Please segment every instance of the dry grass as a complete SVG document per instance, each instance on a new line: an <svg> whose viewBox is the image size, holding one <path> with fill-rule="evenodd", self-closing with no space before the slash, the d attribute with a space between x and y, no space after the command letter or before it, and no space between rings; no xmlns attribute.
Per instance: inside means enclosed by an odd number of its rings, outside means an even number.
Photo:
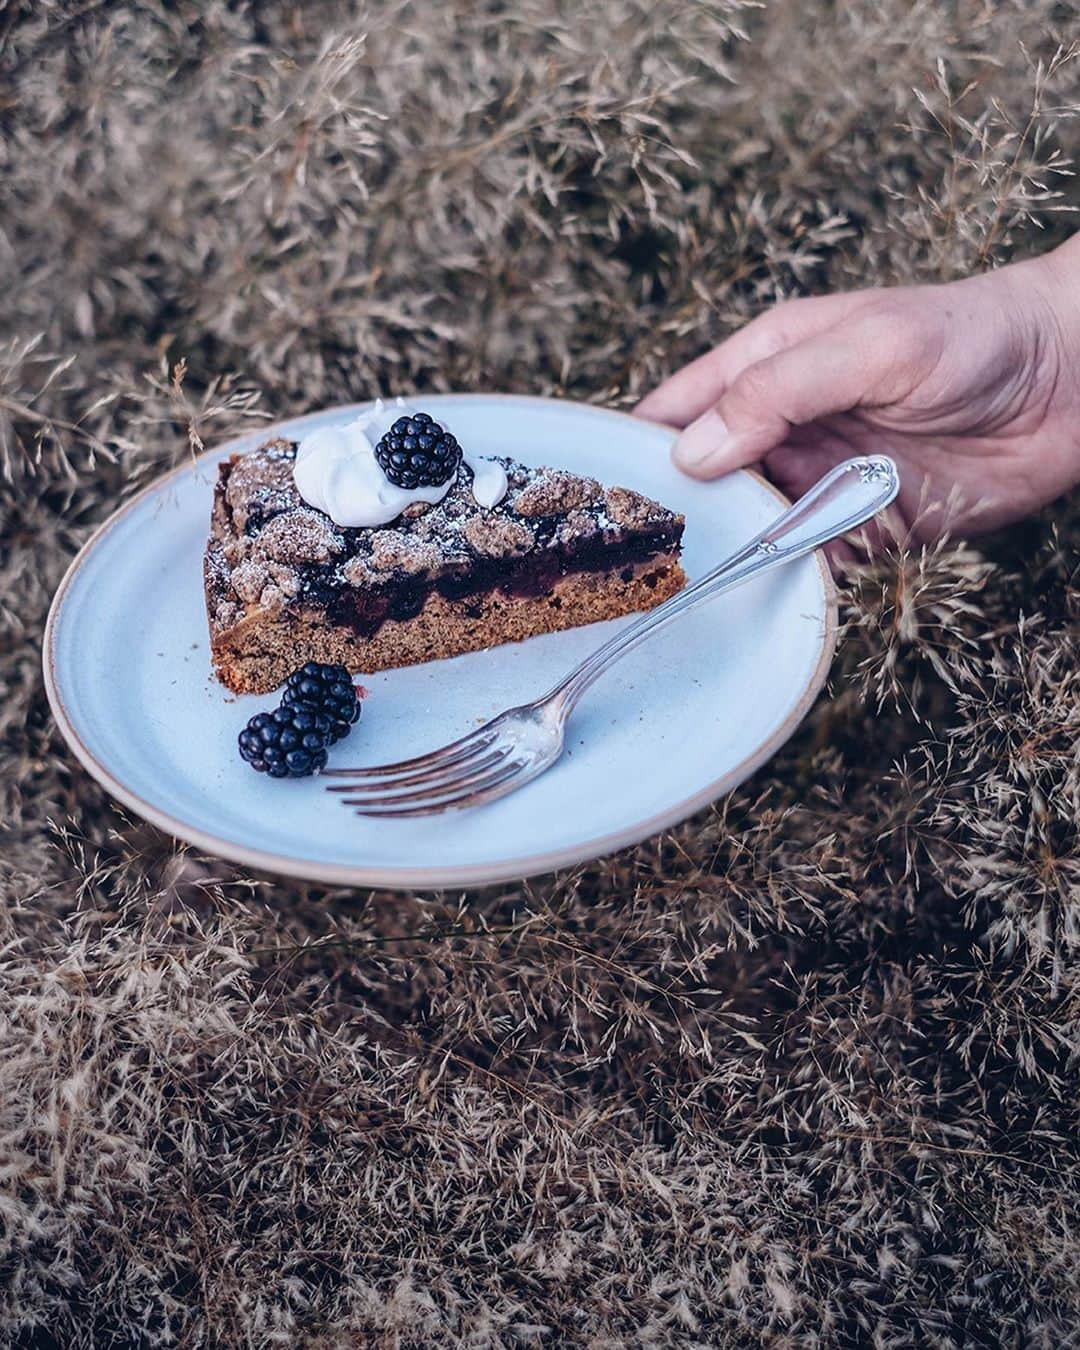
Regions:
<svg viewBox="0 0 1080 1350"><path fill-rule="evenodd" d="M1077 1031L1080 898L1076 503L973 550L959 541L863 569L847 595L848 636L824 700L793 744L743 791L668 835L574 873L478 893L399 897L295 887L198 857L122 814L73 765L51 728L37 667L50 590L86 531L149 474L245 420L391 389L497 387L622 402L779 295L954 275L1052 244L1068 228L1080 63L1062 59L1077 9L1051 0L776 4L642 0L315 4L0 3L0 796L0 1336L5 1344L71 1347L152 1345L1069 1346L1080 1314Z"/></svg>

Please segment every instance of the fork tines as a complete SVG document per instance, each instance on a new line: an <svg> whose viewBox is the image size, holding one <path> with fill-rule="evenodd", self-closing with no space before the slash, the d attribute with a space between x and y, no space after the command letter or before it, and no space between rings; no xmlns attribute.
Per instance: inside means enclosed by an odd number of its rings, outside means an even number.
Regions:
<svg viewBox="0 0 1080 1350"><path fill-rule="evenodd" d="M325 770L322 776L350 780L329 786L326 791L343 795L341 800L361 815L392 817L416 816L479 804L520 772L524 762L514 758L513 746L497 744L497 734L482 728L436 751L397 763L358 769Z"/></svg>

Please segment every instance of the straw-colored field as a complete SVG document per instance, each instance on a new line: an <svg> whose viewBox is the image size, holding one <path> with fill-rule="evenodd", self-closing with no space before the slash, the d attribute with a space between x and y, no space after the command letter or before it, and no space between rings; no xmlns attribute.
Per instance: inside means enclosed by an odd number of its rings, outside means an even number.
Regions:
<svg viewBox="0 0 1080 1350"><path fill-rule="evenodd" d="M947 279L1052 245L1070 230L1080 66L1054 54L1078 34L1076 6L1047 0L817 0L804 4L626 0L332 3L0 3L0 1341L21 1346L1067 1346L1080 1318L1077 1072L1080 918L1080 527L1075 500L1001 537L895 554L854 577L843 607L849 625L829 690L792 744L745 788L668 836L574 873L476 894L408 896L331 892L245 876L124 816L73 762L51 726L39 672L40 635L51 591L80 541L134 486L248 420L391 390L492 389L562 394L621 406L778 297L872 284Z"/></svg>

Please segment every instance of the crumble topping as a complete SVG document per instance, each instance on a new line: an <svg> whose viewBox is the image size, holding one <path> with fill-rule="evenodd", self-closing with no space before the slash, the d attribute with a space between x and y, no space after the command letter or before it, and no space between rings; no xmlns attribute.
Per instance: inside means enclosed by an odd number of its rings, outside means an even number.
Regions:
<svg viewBox="0 0 1080 1350"><path fill-rule="evenodd" d="M520 556L528 551L535 542L534 534L524 522L502 516L488 515L477 515L466 521L462 532L466 540L477 553L487 557L509 557Z"/></svg>
<svg viewBox="0 0 1080 1350"><path fill-rule="evenodd" d="M598 481L562 469L530 468L508 458L500 459L508 478L508 495L492 509L479 507L472 495L472 473L464 463L449 493L438 504L415 503L390 525L374 529L337 527L325 514L303 502L292 479L296 443L278 438L222 466L207 562L208 585L213 586L218 624L235 622L237 602L275 612L296 596L309 593L310 585L352 588L384 587L395 577L433 575L482 559L486 565L519 559L552 544L575 551L612 538L614 532L671 534L676 543L682 529L682 518L641 494L622 488L604 489Z"/></svg>
<svg viewBox="0 0 1080 1350"><path fill-rule="evenodd" d="M239 621L243 612L241 606L230 600L221 600L216 605L213 612L213 617L216 623L223 627L229 626Z"/></svg>
<svg viewBox="0 0 1080 1350"><path fill-rule="evenodd" d="M598 524L602 527L607 523L604 516L595 517L586 511L578 509L569 512L564 521L559 524L556 531L556 537L562 542L569 542L586 536L594 532Z"/></svg>
<svg viewBox="0 0 1080 1350"><path fill-rule="evenodd" d="M386 571L400 570L409 576L438 566L442 560L442 554L435 544L393 529L378 529L371 535L369 565L373 570Z"/></svg>
<svg viewBox="0 0 1080 1350"><path fill-rule="evenodd" d="M231 577L232 588L242 601L248 604L258 603L264 588L269 583L269 575L265 567L253 562L248 561L242 563L233 569Z"/></svg>
<svg viewBox="0 0 1080 1350"><path fill-rule="evenodd" d="M607 513L611 520L618 524L631 528L639 528L649 525L656 517L656 503L638 492L620 487L614 487L609 489L605 495L605 504Z"/></svg>
<svg viewBox="0 0 1080 1350"><path fill-rule="evenodd" d="M367 556L358 556L350 559L343 564L341 571L343 582L352 587L360 588L371 584L375 578L375 573L371 567Z"/></svg>
<svg viewBox="0 0 1080 1350"><path fill-rule="evenodd" d="M278 609L288 600L299 594L301 582L300 576L295 569L282 563L249 560L232 569L231 585L234 592L246 605L258 604L264 608Z"/></svg>
<svg viewBox="0 0 1080 1350"><path fill-rule="evenodd" d="M222 555L229 566L234 567L248 559L252 553L253 541L249 536L239 535L225 543L222 549Z"/></svg>
<svg viewBox="0 0 1080 1350"><path fill-rule="evenodd" d="M595 479L579 476L562 469L541 469L537 476L518 492L513 502L513 508L520 516L533 517L565 513L576 508L596 503L602 495L601 485Z"/></svg>
<svg viewBox="0 0 1080 1350"><path fill-rule="evenodd" d="M292 470L295 453L295 443L276 438L251 454L238 457L231 466L225 492L226 502L237 530L243 533L256 510L263 516L277 514L293 505L304 505L293 485Z"/></svg>
<svg viewBox="0 0 1080 1350"><path fill-rule="evenodd" d="M325 515L307 507L285 511L274 517L261 529L255 542L254 552L257 556L283 563L324 563L346 551L343 537Z"/></svg>

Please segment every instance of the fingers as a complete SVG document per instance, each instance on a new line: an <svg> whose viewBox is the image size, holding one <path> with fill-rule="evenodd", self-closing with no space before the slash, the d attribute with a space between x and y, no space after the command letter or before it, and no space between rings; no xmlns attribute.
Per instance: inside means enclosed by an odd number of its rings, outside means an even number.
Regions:
<svg viewBox="0 0 1080 1350"><path fill-rule="evenodd" d="M714 349L693 361L662 383L637 405L635 413L643 418L683 428L703 413L744 369L820 332L826 331L849 317L866 303L872 292L862 291L798 299L782 303L757 317Z"/></svg>
<svg viewBox="0 0 1080 1350"><path fill-rule="evenodd" d="M792 428L859 407L885 404L909 391L918 379L918 354L912 346L912 332L883 312L816 335L741 370L716 401L682 432L672 452L677 466L696 477L711 478L757 461L787 440Z"/></svg>

